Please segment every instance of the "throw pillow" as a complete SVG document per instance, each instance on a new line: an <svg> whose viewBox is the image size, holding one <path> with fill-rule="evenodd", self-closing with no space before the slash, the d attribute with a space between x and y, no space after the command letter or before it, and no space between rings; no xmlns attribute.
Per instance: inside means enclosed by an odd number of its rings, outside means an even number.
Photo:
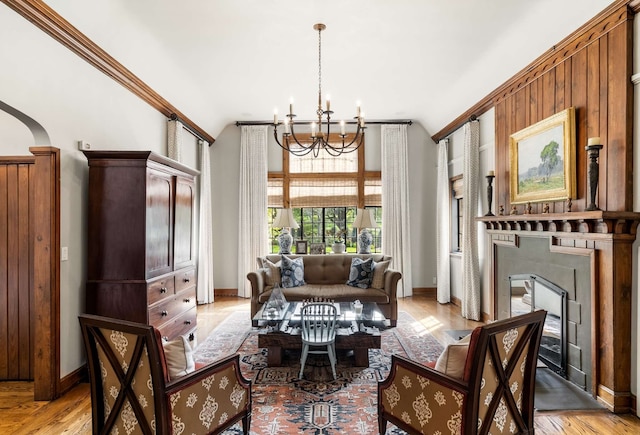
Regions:
<svg viewBox="0 0 640 435"><path fill-rule="evenodd" d="M350 286L362 288L366 289L370 287L373 274L374 263L373 258L369 258L366 260L356 257L352 259L352 261L350 270L349 279L346 284Z"/></svg>
<svg viewBox="0 0 640 435"><path fill-rule="evenodd" d="M391 259L385 261L377 262L374 267L372 280L371 283L371 288L382 289L384 288L384 275L386 271L389 267Z"/></svg>
<svg viewBox="0 0 640 435"><path fill-rule="evenodd" d="M190 344L184 336L180 336L174 340L167 342L163 340L163 347L170 379L173 380L195 371L195 364L192 350Z"/></svg>
<svg viewBox="0 0 640 435"><path fill-rule="evenodd" d="M435 370L457 379L463 379L466 360L471 334L470 334L454 343L448 345L438 359L435 366Z"/></svg>
<svg viewBox="0 0 640 435"><path fill-rule="evenodd" d="M280 271L281 275L281 285L285 288L291 288L305 285L304 276L304 265L302 257L292 259L284 255L282 255Z"/></svg>
<svg viewBox="0 0 640 435"><path fill-rule="evenodd" d="M265 268L265 285L270 286L280 285L281 281L281 273L280 269L281 265L281 262L273 264L269 259L265 259L263 263L263 267Z"/></svg>

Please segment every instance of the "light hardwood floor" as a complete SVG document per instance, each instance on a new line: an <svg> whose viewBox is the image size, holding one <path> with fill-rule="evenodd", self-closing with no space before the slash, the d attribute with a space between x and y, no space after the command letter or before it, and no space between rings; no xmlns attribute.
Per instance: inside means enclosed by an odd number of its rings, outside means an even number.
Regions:
<svg viewBox="0 0 640 435"><path fill-rule="evenodd" d="M0 434L91 434L91 411L89 385L85 383L77 386L57 400L50 402L34 402L32 384L28 382L0 382ZM604 411L573 411L569 412L538 412L536 418L536 434L640 434L640 419L633 414L617 415ZM424 296L416 296L399 300L399 309L407 312L424 325L444 344L454 339L443 331L471 329L480 323L463 319L459 313L459 309L452 305L439 305L434 299ZM238 310L249 310L249 300L232 297L218 297L214 304L198 307L198 341L202 340L232 312Z"/></svg>

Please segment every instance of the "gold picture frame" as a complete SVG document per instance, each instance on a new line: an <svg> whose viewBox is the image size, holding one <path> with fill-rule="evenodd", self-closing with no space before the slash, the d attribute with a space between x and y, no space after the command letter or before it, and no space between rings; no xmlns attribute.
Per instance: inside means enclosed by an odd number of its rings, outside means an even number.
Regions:
<svg viewBox="0 0 640 435"><path fill-rule="evenodd" d="M509 148L510 158L510 202L515 205L530 202L557 201L575 197L575 109L571 107L511 135Z"/></svg>

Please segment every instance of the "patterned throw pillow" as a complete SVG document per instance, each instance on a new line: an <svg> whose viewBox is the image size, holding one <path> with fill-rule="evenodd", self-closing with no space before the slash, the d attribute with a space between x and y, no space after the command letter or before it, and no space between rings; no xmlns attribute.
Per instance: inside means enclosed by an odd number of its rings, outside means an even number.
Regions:
<svg viewBox="0 0 640 435"><path fill-rule="evenodd" d="M271 286L280 285L281 281L281 273L280 268L281 264L280 262L274 263L267 259L263 260L263 266L265 269L265 282L267 286Z"/></svg>
<svg viewBox="0 0 640 435"><path fill-rule="evenodd" d="M292 259L282 254L280 274L281 272L281 283L283 288L291 288L305 285L304 276L304 265L302 257Z"/></svg>
<svg viewBox="0 0 640 435"><path fill-rule="evenodd" d="M373 273L373 269L375 265L373 258L368 258L367 261L357 257L352 259L349 277L349 279L346 284L350 286L362 288L369 288L371 284Z"/></svg>
<svg viewBox="0 0 640 435"><path fill-rule="evenodd" d="M390 260L386 260L380 262L374 263L373 275L370 287L377 289L383 289L385 284L384 279L384 275L390 264Z"/></svg>

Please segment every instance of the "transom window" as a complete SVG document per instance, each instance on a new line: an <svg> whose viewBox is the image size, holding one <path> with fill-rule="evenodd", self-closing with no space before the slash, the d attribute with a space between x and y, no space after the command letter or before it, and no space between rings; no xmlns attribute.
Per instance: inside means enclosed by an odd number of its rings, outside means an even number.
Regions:
<svg viewBox="0 0 640 435"><path fill-rule="evenodd" d="M370 230L374 238L371 252L380 252L382 235L381 220L381 171L364 171L364 144L357 151L332 157L322 150L317 158L310 154L303 156L295 156L283 150L283 172L269 172L268 189L269 223L269 239L272 253L277 253L279 249L277 239L281 229L272 227L277 208L291 208L300 228L292 231L294 240L304 240L310 243L324 243L329 248L341 235L347 246L347 252L357 252L357 229L353 228L357 208L372 208L379 227ZM332 139L337 142L340 137L332 135ZM304 141L310 141L308 134Z"/></svg>

